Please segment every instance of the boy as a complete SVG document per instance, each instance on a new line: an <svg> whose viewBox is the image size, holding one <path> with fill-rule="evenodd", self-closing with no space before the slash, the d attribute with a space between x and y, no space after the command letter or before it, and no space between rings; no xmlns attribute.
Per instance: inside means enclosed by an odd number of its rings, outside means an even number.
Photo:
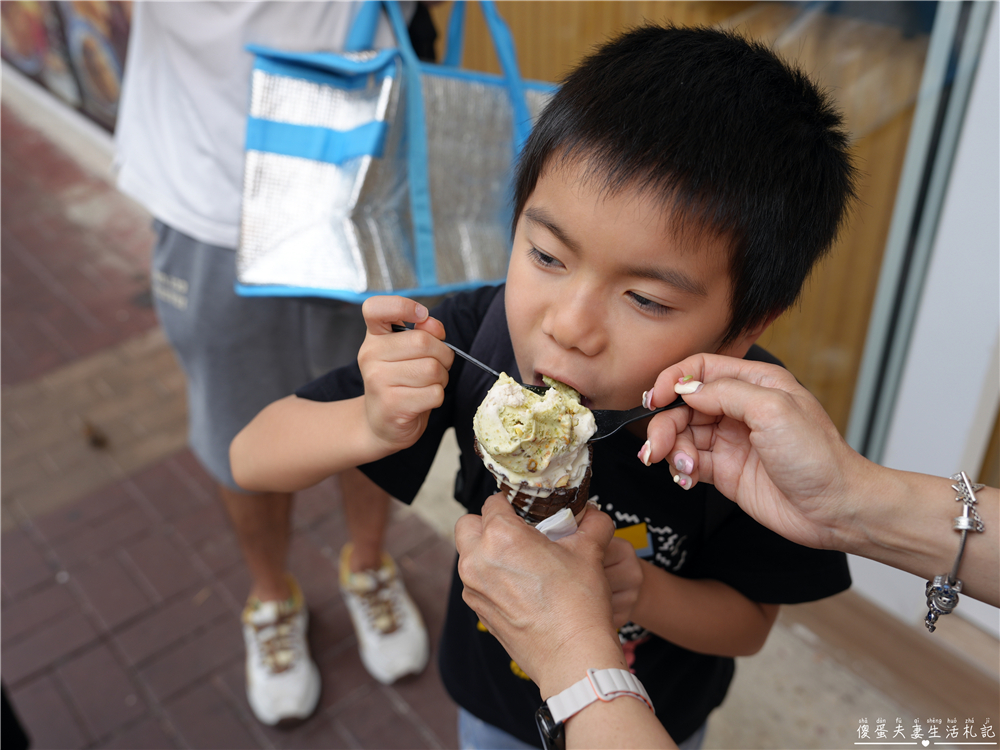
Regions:
<svg viewBox="0 0 1000 750"><path fill-rule="evenodd" d="M591 409L627 409L638 405L661 371L692 353L709 352L774 361L752 343L774 318L793 303L811 266L830 247L852 196L854 176L839 118L811 83L760 46L715 30L644 27L608 43L571 74L542 114L521 158L516 179L513 247L506 285L454 296L433 313L402 297L371 298L363 307L369 330L356 367L334 371L263 411L232 445L233 465L239 480L250 488L299 489L356 464L393 496L409 503L422 483L446 428L454 426L462 453L455 497L474 514L497 486L473 451L472 415L492 383L489 375L453 357L440 338L524 382L541 383L544 374L576 388ZM649 467L643 422L594 444L592 490L643 562L624 560L639 576L608 572L618 596L626 654L670 735L683 745L698 746L707 716L722 701L734 670L733 657L760 650L781 604L815 600L850 586L844 555L797 547L758 525L710 486L691 487L685 456ZM538 746L534 717L541 696L463 602L459 578L454 577L440 653L441 677L460 710L461 746ZM414 322L416 331L390 335L391 323Z"/></svg>

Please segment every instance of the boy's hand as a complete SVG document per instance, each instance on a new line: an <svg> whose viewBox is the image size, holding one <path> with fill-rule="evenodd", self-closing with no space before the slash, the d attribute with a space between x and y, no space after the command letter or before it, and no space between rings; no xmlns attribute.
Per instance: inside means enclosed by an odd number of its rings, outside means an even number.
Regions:
<svg viewBox="0 0 1000 750"><path fill-rule="evenodd" d="M369 426L374 436L392 452L404 449L414 444L425 429L430 411L442 405L454 353L441 342L446 337L443 325L436 319L429 317L427 308L412 300L396 296L377 296L365 301L362 310L367 326L367 335L357 357L365 386L365 409ZM393 334L390 325L411 322L415 324L414 330Z"/></svg>
<svg viewBox="0 0 1000 750"><path fill-rule="evenodd" d="M642 566L632 545L622 538L613 537L605 554L604 563L604 571L610 585L612 596L613 619L616 629L631 621L633 607L638 599L643 580Z"/></svg>

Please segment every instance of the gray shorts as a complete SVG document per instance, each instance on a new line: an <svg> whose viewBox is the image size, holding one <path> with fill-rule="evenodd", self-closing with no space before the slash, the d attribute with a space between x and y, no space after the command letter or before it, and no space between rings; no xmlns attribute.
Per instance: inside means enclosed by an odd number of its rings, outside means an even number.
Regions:
<svg viewBox="0 0 1000 750"><path fill-rule="evenodd" d="M329 370L355 361L366 330L359 306L336 302L309 302L291 298L241 297L235 293L235 255L232 249L202 243L158 221L154 224L157 235L152 262L152 288L155 307L163 329L186 374L189 417L189 446L212 476L222 485L237 490L229 464L229 446L233 438L261 409Z"/></svg>

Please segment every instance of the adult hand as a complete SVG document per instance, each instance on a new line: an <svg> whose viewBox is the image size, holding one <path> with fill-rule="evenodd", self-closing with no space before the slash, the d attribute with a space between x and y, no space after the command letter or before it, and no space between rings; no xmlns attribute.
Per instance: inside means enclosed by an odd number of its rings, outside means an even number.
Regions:
<svg viewBox="0 0 1000 750"><path fill-rule="evenodd" d="M367 326L367 335L357 357L365 385L365 412L372 434L393 452L410 446L419 438L426 426L430 411L442 405L454 354L442 341L445 337L444 326L429 315L426 307L412 300L395 296L376 296L365 301L362 310ZM391 325L399 322L414 322L414 330L393 335Z"/></svg>
<svg viewBox="0 0 1000 750"><path fill-rule="evenodd" d="M651 462L669 458L682 486L690 487L699 480L709 482L759 522L792 541L815 548L840 548L836 538L837 528L854 513L856 507L876 480L877 467L859 455L845 442L818 401L783 367L721 356L704 354L692 356L660 373L651 396L652 406L665 404L675 398L675 386L681 381L704 384L695 392L683 396L690 408L663 412L652 419L648 429Z"/></svg>
<svg viewBox="0 0 1000 750"><path fill-rule="evenodd" d="M579 680L588 668L624 667L624 661L612 617L611 590L604 572L604 555L615 529L608 515L589 507L576 533L553 543L519 517L501 493L487 498L481 517L467 514L456 523L455 535L459 558L458 570L464 584L463 598L520 667L537 683L545 699Z"/></svg>

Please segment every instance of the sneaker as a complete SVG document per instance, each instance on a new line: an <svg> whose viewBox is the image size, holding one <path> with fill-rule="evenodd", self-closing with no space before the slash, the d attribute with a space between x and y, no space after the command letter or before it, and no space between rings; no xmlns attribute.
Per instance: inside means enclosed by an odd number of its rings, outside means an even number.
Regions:
<svg viewBox="0 0 1000 750"><path fill-rule="evenodd" d="M382 684L390 684L405 675L420 673L426 666L429 656L428 635L419 611L405 589L392 558L383 552L381 569L351 572L349 562L352 546L348 543L342 550L340 560L340 586L357 634L361 659L368 672Z"/></svg>
<svg viewBox="0 0 1000 750"><path fill-rule="evenodd" d="M243 612L242 617L246 654L246 676L248 701L255 716L262 723L269 726L287 726L297 724L309 717L315 710L319 699L321 682L318 668L310 656L306 636L308 625L308 614L302 593L295 579L288 575L292 596L288 600L262 602L255 597L249 599Z"/></svg>

